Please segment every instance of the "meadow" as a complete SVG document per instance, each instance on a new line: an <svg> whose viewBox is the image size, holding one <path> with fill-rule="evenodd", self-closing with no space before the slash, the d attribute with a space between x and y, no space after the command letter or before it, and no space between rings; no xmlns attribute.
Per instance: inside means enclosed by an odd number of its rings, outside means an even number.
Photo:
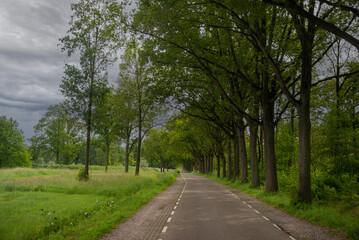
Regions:
<svg viewBox="0 0 359 240"><path fill-rule="evenodd" d="M164 190L175 181L177 173L173 172L161 173L154 169L141 168L140 176L134 176L133 168L129 173L124 173L124 169L120 167L112 167L105 174L104 167L90 167L90 181L81 181L75 180L79 169L46 168L32 169L26 168L4 169L0 170L0 238L5 240L20 239L95 239L109 232L116 226L132 215L142 206L148 202L156 195Z"/></svg>

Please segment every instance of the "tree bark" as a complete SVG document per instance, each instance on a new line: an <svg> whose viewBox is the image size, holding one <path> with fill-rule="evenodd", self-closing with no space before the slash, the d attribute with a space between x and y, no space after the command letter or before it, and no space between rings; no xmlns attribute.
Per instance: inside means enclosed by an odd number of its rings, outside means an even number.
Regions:
<svg viewBox="0 0 359 240"><path fill-rule="evenodd" d="M299 157L298 161L299 173L299 201L307 203L311 203L311 187L310 164L311 159L310 136L311 129L310 112L310 98L311 90L312 68L312 43L309 35L302 33L307 36L302 41L302 77L301 81L300 94L301 102L298 107L298 111L299 117L298 121L299 143Z"/></svg>
<svg viewBox="0 0 359 240"><path fill-rule="evenodd" d="M249 123L250 137L250 154L251 174L251 183L252 187L256 188L260 186L259 171L257 154L257 150L258 126L256 123L251 122Z"/></svg>
<svg viewBox="0 0 359 240"><path fill-rule="evenodd" d="M86 150L85 167L85 173L87 179L89 175L89 163L90 151L91 133L91 124L92 106L92 90L90 90L89 104L88 107L87 125L86 145Z"/></svg>
<svg viewBox="0 0 359 240"><path fill-rule="evenodd" d="M228 172L227 179L229 182L232 178L233 171L232 164L232 152L231 139L229 136L229 140L227 145L227 149L228 165Z"/></svg>
<svg viewBox="0 0 359 240"><path fill-rule="evenodd" d="M239 129L238 127L239 133L239 149L241 165L241 183L247 183L248 181L248 168L247 153L245 141L245 130L246 128L244 123L243 118L239 118Z"/></svg>
<svg viewBox="0 0 359 240"><path fill-rule="evenodd" d="M311 155L310 138L311 132L310 109L310 102L312 75L312 67L313 45L315 33L315 28L314 23L309 20L308 22L301 17L299 17L297 12L291 11L293 22L297 30L302 49L301 55L301 71L300 102L296 106L299 117L298 115L299 155L298 161L299 175L299 191L298 193L299 201L305 203L311 203L311 180L310 169ZM311 0L309 6L309 11L312 15L314 13L315 1Z"/></svg>
<svg viewBox="0 0 359 240"><path fill-rule="evenodd" d="M225 178L226 176L226 160L222 149L220 155L220 156L222 160L222 177Z"/></svg>
<svg viewBox="0 0 359 240"><path fill-rule="evenodd" d="M130 140L128 136L126 138L125 156L125 172L128 173L129 169L129 146L130 142L129 144Z"/></svg>
<svg viewBox="0 0 359 240"><path fill-rule="evenodd" d="M105 172L109 171L108 170L109 155L109 147L110 143L108 137L106 139L106 155L105 168Z"/></svg>
<svg viewBox="0 0 359 240"><path fill-rule="evenodd" d="M233 181L235 181L238 179L239 175L239 130L238 126L235 126L234 130L234 134L232 139L233 143Z"/></svg>
<svg viewBox="0 0 359 240"><path fill-rule="evenodd" d="M218 153L216 154L217 162L217 176L219 179L220 175L220 169L221 171L220 163L221 159L220 158L220 154Z"/></svg>
<svg viewBox="0 0 359 240"><path fill-rule="evenodd" d="M138 114L139 120L138 137L137 153L136 160L136 167L135 174L136 176L139 175L140 163L141 152L142 134L142 108L140 105Z"/></svg>
<svg viewBox="0 0 359 240"><path fill-rule="evenodd" d="M142 106L142 91L140 83L140 77L138 74L138 69L136 65L136 75L137 73L136 79L138 94L138 136L137 152L136 161L136 167L135 174L136 176L139 175L140 166L141 152L142 134Z"/></svg>
<svg viewBox="0 0 359 240"><path fill-rule="evenodd" d="M269 82L268 76L264 70L263 76L262 96L263 120L264 146L265 171L266 187L266 192L274 192L278 191L277 171L276 166L276 162L274 140L275 135L274 132L275 125L274 122L274 99L270 95L269 87L268 80Z"/></svg>

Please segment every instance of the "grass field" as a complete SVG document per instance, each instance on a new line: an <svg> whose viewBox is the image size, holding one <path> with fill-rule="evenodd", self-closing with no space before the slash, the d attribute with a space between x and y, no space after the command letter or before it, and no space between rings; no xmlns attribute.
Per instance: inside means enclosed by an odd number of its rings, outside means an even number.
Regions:
<svg viewBox="0 0 359 240"><path fill-rule="evenodd" d="M0 170L0 239L82 239L95 239L107 233L119 223L130 217L133 213L159 193L168 187L176 179L176 172L162 173L149 169L142 169L139 176L134 176L133 171L126 174L122 168L117 167L110 168L106 174L103 167L92 167L90 171L90 180L86 182L76 181L77 169L23 169L23 168Z"/></svg>
<svg viewBox="0 0 359 240"><path fill-rule="evenodd" d="M249 183L245 184L241 184L240 181L232 182L225 179L216 177L214 174L210 175L197 174L214 180L226 185L230 186L260 199L265 202L284 210L297 217L306 219L316 225L330 228L334 230L332 234L337 234L342 235L343 231L348 238L355 240L359 240L359 206L350 205L344 202L328 202L326 203L314 201L312 205L292 206L289 193L281 191L277 193L266 193L264 186L257 188L252 188Z"/></svg>

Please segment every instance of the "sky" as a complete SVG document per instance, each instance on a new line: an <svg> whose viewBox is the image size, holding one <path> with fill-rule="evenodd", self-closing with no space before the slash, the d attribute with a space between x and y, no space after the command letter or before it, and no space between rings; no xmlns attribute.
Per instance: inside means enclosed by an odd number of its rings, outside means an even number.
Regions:
<svg viewBox="0 0 359 240"><path fill-rule="evenodd" d="M33 134L33 127L44 114L50 105L58 104L64 100L59 89L63 74L63 69L66 58L66 54L61 52L59 44L59 38L64 37L69 27L68 23L70 20L71 12L70 3L76 0L0 0L0 111L0 116L4 116L15 119L19 123L19 127L23 130L25 138L30 138Z"/></svg>

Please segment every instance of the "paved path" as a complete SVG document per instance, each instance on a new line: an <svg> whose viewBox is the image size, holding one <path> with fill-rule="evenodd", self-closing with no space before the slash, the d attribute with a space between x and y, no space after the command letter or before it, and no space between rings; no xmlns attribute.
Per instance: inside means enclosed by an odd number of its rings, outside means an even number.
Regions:
<svg viewBox="0 0 359 240"><path fill-rule="evenodd" d="M185 186L166 223L158 239L167 240L212 240L228 240L232 239L241 240L274 240L290 240L294 238L281 229L262 213L243 199L234 194L219 184L205 178L185 173L181 173L185 181Z"/></svg>

